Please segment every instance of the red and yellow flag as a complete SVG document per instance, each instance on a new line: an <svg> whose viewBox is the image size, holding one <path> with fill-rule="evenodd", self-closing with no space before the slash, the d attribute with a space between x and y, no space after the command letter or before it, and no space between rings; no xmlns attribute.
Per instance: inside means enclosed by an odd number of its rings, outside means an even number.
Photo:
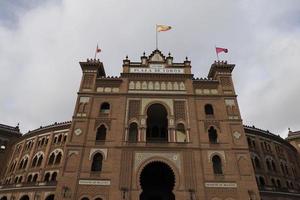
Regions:
<svg viewBox="0 0 300 200"><path fill-rule="evenodd" d="M166 25L156 25L156 31L158 32L167 31L171 29L173 27Z"/></svg>

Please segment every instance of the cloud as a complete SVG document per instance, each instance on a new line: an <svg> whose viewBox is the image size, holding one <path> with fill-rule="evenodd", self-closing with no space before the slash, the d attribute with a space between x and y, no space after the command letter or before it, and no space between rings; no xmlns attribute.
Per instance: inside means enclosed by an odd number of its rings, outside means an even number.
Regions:
<svg viewBox="0 0 300 200"><path fill-rule="evenodd" d="M31 129L57 121L70 120L72 115L81 76L81 72L78 62L93 56L97 41L102 50L100 58L103 62L108 75L119 75L122 69L122 60L127 54L131 60L139 60L144 50L148 55L155 47L155 23L172 25L173 30L159 35L159 47L165 54L171 52L176 62L182 62L187 55L192 62L192 70L196 77L206 77L211 63L215 60L214 45L229 47L229 53L220 57L236 64L233 76L244 123L267 129L285 135L289 126L293 130L300 129L297 119L300 109L297 105L300 99L300 95L298 91L299 81L298 76L300 69L297 65L297 56L300 52L299 25L299 14L300 2L291 0L274 2L270 1L251 0L237 1L189 1L177 0L157 1L139 1L135 0L123 1L110 0L92 1L67 0L63 1L47 1L43 3L32 2L31 6L20 6L22 11L18 13L19 8L6 3L1 9L4 13L13 10L13 14L0 14L0 67L2 72L0 76L0 89L2 93L0 100L1 107L0 111L1 123L13 125L20 121L23 132ZM14 24L8 27L7 22Z"/></svg>

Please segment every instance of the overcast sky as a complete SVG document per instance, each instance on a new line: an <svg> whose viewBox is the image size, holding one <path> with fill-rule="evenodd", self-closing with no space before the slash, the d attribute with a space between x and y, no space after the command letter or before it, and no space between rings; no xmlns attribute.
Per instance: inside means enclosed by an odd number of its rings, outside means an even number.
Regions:
<svg viewBox="0 0 300 200"><path fill-rule="evenodd" d="M81 76L81 70L78 62L93 57L97 41L102 51L99 57L104 64L107 75L118 76L122 69L122 61L127 54L132 61L138 61L143 52L150 53L155 49L155 23L171 25L173 30L159 34L159 49L166 53L171 52L176 62L182 62L187 55L192 63L192 71L196 77L206 77L210 66L216 58L214 45L228 48L230 53L220 55L220 59L236 64L233 76L241 113L245 124L269 130L285 137L289 126L292 130L300 130L300 67L298 59L300 55L300 0L188 0L153 0L149 1L137 0L64 0L13 0L1 0L0 5L0 123L14 126L19 122L22 133L55 122L71 120Z"/></svg>

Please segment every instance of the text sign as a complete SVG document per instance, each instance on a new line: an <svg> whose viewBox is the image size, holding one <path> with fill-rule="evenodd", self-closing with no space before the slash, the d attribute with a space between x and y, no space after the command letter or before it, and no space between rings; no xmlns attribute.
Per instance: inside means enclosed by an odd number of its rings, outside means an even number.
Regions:
<svg viewBox="0 0 300 200"><path fill-rule="evenodd" d="M130 73L153 73L170 74L184 74L184 69L178 68L137 68L131 67L130 69Z"/></svg>
<svg viewBox="0 0 300 200"><path fill-rule="evenodd" d="M214 182L206 182L205 185L205 187L218 188L236 188L237 186L237 184L235 183L230 183Z"/></svg>
<svg viewBox="0 0 300 200"><path fill-rule="evenodd" d="M109 185L111 184L110 180L79 180L79 185L105 185L103 186Z"/></svg>

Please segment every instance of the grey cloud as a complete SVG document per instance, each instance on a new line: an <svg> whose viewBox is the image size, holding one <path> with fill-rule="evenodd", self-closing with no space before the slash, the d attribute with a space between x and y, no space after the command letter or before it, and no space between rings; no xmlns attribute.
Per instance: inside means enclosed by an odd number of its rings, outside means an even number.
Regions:
<svg viewBox="0 0 300 200"><path fill-rule="evenodd" d="M81 72L78 62L93 56L97 41L102 50L99 56L104 65L108 75L119 75L122 69L122 60L127 54L131 60L139 60L144 50L149 54L155 47L155 23L169 24L173 27L171 31L159 34L159 48L166 54L170 51L174 57L175 61L183 61L187 55L192 62L192 70L196 77L205 77L211 64L216 58L214 45L228 47L230 52L219 57L237 65L233 74L241 111L245 123L268 129L277 133L286 134L287 128L300 129L297 119L300 108L296 106L300 99L298 90L299 84L297 76L300 71L296 59L300 52L299 47L300 41L296 27L283 30L278 26L280 15L292 27L297 26L297 22L286 13L295 13L298 2L293 0L281 2L255 0L233 1L140 1L135 0L123 1L114 1L110 0L94 1L65 0L58 3L45 3L29 9L20 16L17 16L18 28L12 29L0 25L0 69L6 73L0 73L0 89L2 93L0 100L0 113L1 123L14 124L20 121L22 130L25 131L57 121L70 120L73 112L76 96L81 76Z"/></svg>

